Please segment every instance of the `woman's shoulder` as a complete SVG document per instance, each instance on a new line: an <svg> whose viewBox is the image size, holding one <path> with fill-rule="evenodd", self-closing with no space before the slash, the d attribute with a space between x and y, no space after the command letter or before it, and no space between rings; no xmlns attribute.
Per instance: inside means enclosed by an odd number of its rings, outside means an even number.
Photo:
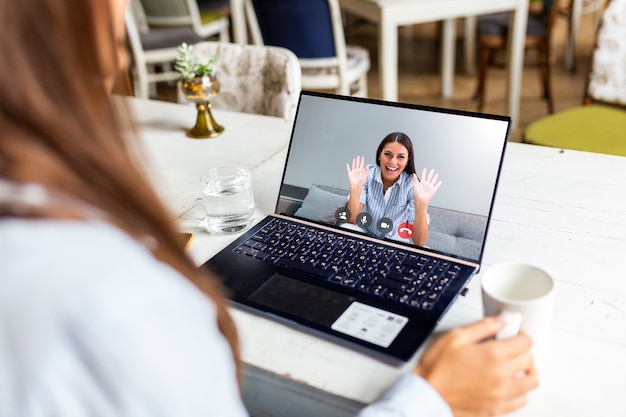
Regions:
<svg viewBox="0 0 626 417"><path fill-rule="evenodd" d="M406 185L411 185L413 178L413 174L404 171L401 173L400 180L401 182Z"/></svg>

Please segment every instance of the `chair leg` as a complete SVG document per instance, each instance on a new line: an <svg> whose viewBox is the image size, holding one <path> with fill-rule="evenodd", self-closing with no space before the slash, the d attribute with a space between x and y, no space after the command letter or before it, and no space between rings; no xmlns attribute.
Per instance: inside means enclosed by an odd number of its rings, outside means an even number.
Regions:
<svg viewBox="0 0 626 417"><path fill-rule="evenodd" d="M223 25L225 26L221 29L219 37L219 41L222 42L226 43L230 42L230 33L229 29L230 25Z"/></svg>
<svg viewBox="0 0 626 417"><path fill-rule="evenodd" d="M484 106L485 102L486 84L487 71L491 57L491 49L483 47L480 50L480 57L477 88L475 93L474 98L478 100L478 110L479 112L483 111Z"/></svg>
<svg viewBox="0 0 626 417"><path fill-rule="evenodd" d="M368 96L368 85L367 76L366 74L362 76L359 82L360 86L360 96L364 98L367 98Z"/></svg>
<svg viewBox="0 0 626 417"><path fill-rule="evenodd" d="M541 75L541 79L543 90L543 97L547 102L549 115L550 114L554 113L554 101L551 82L551 58L548 50L542 48L539 52L540 59L539 66L540 71Z"/></svg>

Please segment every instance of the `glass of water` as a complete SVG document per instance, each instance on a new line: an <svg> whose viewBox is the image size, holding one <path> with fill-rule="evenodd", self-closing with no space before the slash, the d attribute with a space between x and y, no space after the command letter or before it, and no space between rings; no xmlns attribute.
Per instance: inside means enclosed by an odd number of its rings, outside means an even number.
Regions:
<svg viewBox="0 0 626 417"><path fill-rule="evenodd" d="M207 226L210 231L218 233L233 233L241 231L248 227L254 221L254 212L255 206L250 173L246 168L230 166L226 167L213 168L201 176L203 202L207 218Z"/></svg>

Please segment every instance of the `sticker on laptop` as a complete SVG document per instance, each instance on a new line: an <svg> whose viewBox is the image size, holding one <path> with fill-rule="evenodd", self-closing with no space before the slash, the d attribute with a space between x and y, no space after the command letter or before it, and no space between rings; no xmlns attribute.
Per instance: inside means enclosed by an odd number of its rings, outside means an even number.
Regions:
<svg viewBox="0 0 626 417"><path fill-rule="evenodd" d="M334 330L385 348L390 345L408 321L409 318L393 313L355 301L350 305L330 327Z"/></svg>

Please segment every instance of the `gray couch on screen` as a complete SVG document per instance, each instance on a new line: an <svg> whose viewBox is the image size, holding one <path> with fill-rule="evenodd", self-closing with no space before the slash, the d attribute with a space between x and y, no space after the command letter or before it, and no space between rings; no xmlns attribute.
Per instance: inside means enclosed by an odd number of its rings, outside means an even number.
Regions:
<svg viewBox="0 0 626 417"><path fill-rule="evenodd" d="M429 237L426 246L435 250L460 256L468 259L477 260L479 255L486 226L487 217L438 207L430 206L428 210L430 216ZM285 213L313 220L330 223L335 223L335 212L337 208L346 206L348 191L332 187L320 185L313 185L308 190L304 189L299 193L303 198L295 193L293 198L282 198L279 204L279 211Z"/></svg>

